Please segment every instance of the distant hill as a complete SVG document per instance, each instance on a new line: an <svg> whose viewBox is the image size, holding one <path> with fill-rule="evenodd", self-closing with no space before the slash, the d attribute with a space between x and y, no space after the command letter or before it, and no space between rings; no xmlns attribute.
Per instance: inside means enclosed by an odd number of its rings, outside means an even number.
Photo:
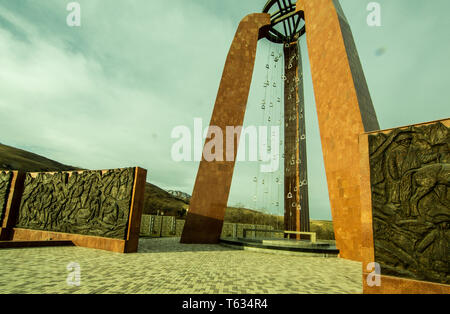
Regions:
<svg viewBox="0 0 450 314"><path fill-rule="evenodd" d="M81 168L76 167L62 164L58 162L24 150L19 149L9 146L0 144L0 169L5 170L19 170L27 172L37 172L56 171L60 171L81 170Z"/></svg>
<svg viewBox="0 0 450 314"><path fill-rule="evenodd" d="M179 218L185 218L186 213L190 203L179 198L174 196L168 192L148 182L145 189L144 214L163 214L167 216L175 216Z"/></svg>
<svg viewBox="0 0 450 314"><path fill-rule="evenodd" d="M192 196L184 192L171 190L166 191L173 196L185 202L189 203Z"/></svg>

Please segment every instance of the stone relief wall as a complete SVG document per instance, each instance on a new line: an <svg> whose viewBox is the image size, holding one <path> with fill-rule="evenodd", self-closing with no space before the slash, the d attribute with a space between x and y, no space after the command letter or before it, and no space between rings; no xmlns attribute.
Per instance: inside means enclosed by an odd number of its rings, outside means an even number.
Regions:
<svg viewBox="0 0 450 314"><path fill-rule="evenodd" d="M381 265L381 274L447 284L450 283L450 176L450 135L449 128L439 122L429 125L395 130L388 134L369 135L369 144L371 179L375 261Z"/></svg>
<svg viewBox="0 0 450 314"><path fill-rule="evenodd" d="M70 175L66 173L39 173L34 179L31 174L27 174L16 227L21 228L88 235L122 239L126 239L134 180L134 168L109 170L104 173L100 171L85 171L80 173L74 172Z"/></svg>
<svg viewBox="0 0 450 314"><path fill-rule="evenodd" d="M8 171L0 171L0 228L3 220L4 214L6 208L6 204L8 196L10 190L10 186L12 178L12 172Z"/></svg>

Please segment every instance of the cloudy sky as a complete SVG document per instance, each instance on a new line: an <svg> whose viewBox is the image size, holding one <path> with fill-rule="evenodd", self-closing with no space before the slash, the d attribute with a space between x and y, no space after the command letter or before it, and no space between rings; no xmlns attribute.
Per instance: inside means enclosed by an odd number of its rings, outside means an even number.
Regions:
<svg viewBox="0 0 450 314"><path fill-rule="evenodd" d="M148 170L148 181L167 189L175 189L191 194L199 162L174 162L171 157L171 149L176 140L170 137L174 127L184 125L193 130L193 118L202 118L205 128L209 122L227 53L240 19L247 14L260 11L266 0L107 0L78 0L81 7L81 27L69 27L66 22L68 0L0 0L0 142L39 154L63 163L93 169L104 169L134 166L140 166ZM340 0L351 26L381 127L388 128L450 117L449 93L450 53L449 18L450 0L378 0L381 7L381 27L369 27L366 21L368 0ZM300 41L304 61L305 77L310 203L310 214L313 219L331 219L312 85L307 58L306 39ZM242 162L237 164L229 203L281 213L282 209L274 204L282 199L281 185L276 183L282 172L260 175L257 163ZM266 96L262 85L265 80L267 58L272 51L277 54L282 48L260 40L245 125L262 125L264 118L261 114L260 103ZM256 176L259 184L252 182Z"/></svg>

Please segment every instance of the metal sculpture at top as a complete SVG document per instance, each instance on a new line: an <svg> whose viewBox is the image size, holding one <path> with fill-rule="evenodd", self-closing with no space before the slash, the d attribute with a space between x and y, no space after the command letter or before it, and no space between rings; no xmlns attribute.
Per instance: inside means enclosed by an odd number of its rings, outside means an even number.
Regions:
<svg viewBox="0 0 450 314"><path fill-rule="evenodd" d="M305 32L304 16L303 11L297 11L295 1L287 0L269 0L263 8L263 12L271 15L271 25L264 30L266 38L272 42L284 45L284 52L285 66L283 79L284 83L284 117L285 123L284 154L285 158L284 165L284 218L285 230L310 232L309 219L308 184L307 173L306 136L302 61L298 40Z"/></svg>
<svg viewBox="0 0 450 314"><path fill-rule="evenodd" d="M269 41L280 44L296 42L305 32L304 15L303 11L296 11L296 0L269 0L263 8L263 13L267 13L271 15L271 25L266 30L266 37ZM277 28L282 28L282 30L277 30Z"/></svg>

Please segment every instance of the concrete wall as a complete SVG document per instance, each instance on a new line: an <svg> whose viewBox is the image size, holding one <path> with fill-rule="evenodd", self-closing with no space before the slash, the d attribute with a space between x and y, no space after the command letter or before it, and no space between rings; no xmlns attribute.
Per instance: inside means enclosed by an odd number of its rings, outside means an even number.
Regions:
<svg viewBox="0 0 450 314"><path fill-rule="evenodd" d="M359 138L360 148L361 222L362 233L363 279L363 293L371 294L450 294L448 256L449 238L436 236L444 222L448 221L450 216L449 208L441 207L449 190L448 184L449 172L445 167L450 159L449 138L450 118L431 122L361 134ZM380 268L379 285L369 285L368 277L373 275L372 263L377 263ZM390 174L397 163L401 161L401 179L396 179ZM440 213L439 219L433 218L430 213ZM396 160L393 156L401 156L401 152L405 158Z"/></svg>
<svg viewBox="0 0 450 314"><path fill-rule="evenodd" d="M164 237L181 237L184 226L185 220L176 219L176 217L168 216L142 215L141 222L140 236L150 236L159 237L160 235ZM272 230L275 229L271 226L269 226L248 224L224 223L222 231L221 237L243 237L243 229L255 229ZM275 233L253 232L248 232L246 237L278 237L283 238L282 234Z"/></svg>
<svg viewBox="0 0 450 314"><path fill-rule="evenodd" d="M0 241L34 241L61 240L72 241L75 245L124 253L136 252L139 238L141 213L144 203L145 180L147 175L147 171L138 167L107 170L81 170L57 172L24 172L20 171L2 172L0 178L0 202L2 217L0 228ZM94 189L96 193L90 193Z"/></svg>

